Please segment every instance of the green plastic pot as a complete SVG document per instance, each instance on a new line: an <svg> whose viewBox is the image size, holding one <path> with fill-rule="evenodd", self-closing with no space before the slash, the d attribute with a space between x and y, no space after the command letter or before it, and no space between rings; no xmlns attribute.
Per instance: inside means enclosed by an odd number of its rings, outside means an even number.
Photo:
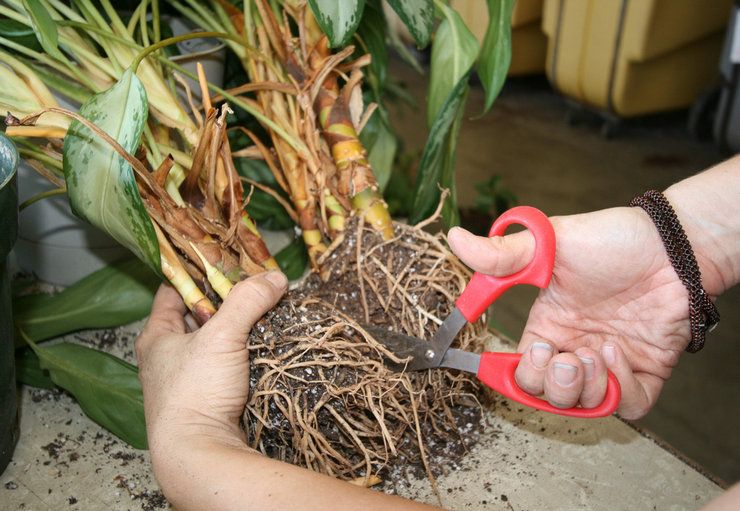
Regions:
<svg viewBox="0 0 740 511"><path fill-rule="evenodd" d="M10 278L8 271L8 256L17 238L18 224L18 198L16 172L18 161L18 154L14 145L4 134L0 133L0 474L4 471L12 456L17 439L17 394L15 380L13 326L11 303Z"/></svg>

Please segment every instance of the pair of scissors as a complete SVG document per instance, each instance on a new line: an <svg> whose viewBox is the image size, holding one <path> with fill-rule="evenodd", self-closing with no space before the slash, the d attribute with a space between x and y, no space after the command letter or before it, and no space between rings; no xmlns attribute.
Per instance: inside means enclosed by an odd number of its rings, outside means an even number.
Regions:
<svg viewBox="0 0 740 511"><path fill-rule="evenodd" d="M488 237L501 236L510 225L517 224L522 225L532 233L536 244L534 258L520 271L504 277L496 277L476 272L456 302L453 310L440 326L430 341L394 332L375 326L364 326L369 333L398 357L407 361L401 364L385 359L385 364L391 369L397 371L413 371L444 367L474 373L480 381L495 391L523 405L554 414L580 418L596 418L610 415L617 409L621 396L620 385L613 373L609 371L605 397L601 404L593 408L557 408L546 401L527 393L518 386L515 380L515 371L522 355L518 353L486 352L480 354L450 347L460 330L469 322L475 322L489 306L507 290L516 285L529 284L545 289L551 280L555 256L555 235L554 230L546 215L533 207L519 206L506 211L492 225Z"/></svg>

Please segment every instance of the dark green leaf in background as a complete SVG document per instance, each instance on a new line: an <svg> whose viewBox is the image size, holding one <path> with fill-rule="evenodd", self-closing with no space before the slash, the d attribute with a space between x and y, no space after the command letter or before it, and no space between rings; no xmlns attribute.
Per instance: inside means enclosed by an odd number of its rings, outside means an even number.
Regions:
<svg viewBox="0 0 740 511"><path fill-rule="evenodd" d="M161 273L159 247L151 220L142 202L131 166L107 142L77 121L73 121L64 140L63 153L63 165L70 203L75 214L103 230L131 251L157 273ZM111 88L90 98L80 109L80 114L112 137L130 154L134 154L140 145L142 132L148 116L148 104L144 86L136 75L129 68Z"/></svg>
<svg viewBox="0 0 740 511"><path fill-rule="evenodd" d="M252 191L249 183L244 183L245 196L251 193L251 197L246 209L249 214L257 223L260 229L275 230L282 230L291 228L295 225L281 204L271 195L256 188ZM234 160L239 175L268 186L275 190L279 189L277 182L269 168L264 161L245 158L239 158Z"/></svg>
<svg viewBox="0 0 740 511"><path fill-rule="evenodd" d="M428 43L432 33L434 22L434 9L433 0L388 0L388 2L408 29L419 47L425 47Z"/></svg>
<svg viewBox="0 0 740 511"><path fill-rule="evenodd" d="M438 205L440 196L439 186L450 189L451 194L446 203L443 212L446 226L457 225L458 217L455 194L454 172L455 150L460 121L463 114L468 88L469 90L467 73L459 81L440 110L432 126L426 142L417 174L411 215L409 219L411 223L416 223L426 218L432 214Z"/></svg>
<svg viewBox="0 0 740 511"><path fill-rule="evenodd" d="M23 6L29 17L35 34L40 44L46 53L55 58L65 59L58 47L58 36L57 25L51 17L49 13L39 0L22 0Z"/></svg>
<svg viewBox="0 0 740 511"><path fill-rule="evenodd" d="M451 96L452 91L456 88L462 78L468 75L478 55L479 49L478 41L468 29L458 13L446 5L440 4L444 18L437 31L432 46L430 82L427 109L427 121L430 128L436 122L438 114Z"/></svg>
<svg viewBox="0 0 740 511"><path fill-rule="evenodd" d="M297 237L290 244L278 252L275 257L282 271L290 281L300 278L303 274L308 263L308 254L302 237Z"/></svg>
<svg viewBox="0 0 740 511"><path fill-rule="evenodd" d="M477 68L477 72L485 91L485 104L484 113L488 111L501 90L507 75L511 60L511 17L515 0L487 0L490 19L481 50L480 58Z"/></svg>
<svg viewBox="0 0 740 511"><path fill-rule="evenodd" d="M33 341L40 341L75 331L88 328L104 328L122 325L143 318L149 314L154 293L161 280L138 259L131 259L94 272L56 295L38 294L16 297L13 304L15 322Z"/></svg>
<svg viewBox="0 0 740 511"><path fill-rule="evenodd" d="M0 36L35 51L41 51L42 48L38 40L32 27L18 21L10 19L0 19Z"/></svg>
<svg viewBox="0 0 740 511"><path fill-rule="evenodd" d="M398 141L388 124L387 119L387 114L383 111L383 107L379 106L375 113L371 116L364 128L360 134L360 140L368 152L368 159L372 167L380 188L381 192L385 189L393 169L393 164L398 146Z"/></svg>
<svg viewBox="0 0 740 511"><path fill-rule="evenodd" d="M356 31L361 20L365 3L365 0L309 0L309 4L317 21L322 29L329 39L331 47L335 48L347 45L347 44Z"/></svg>
<svg viewBox="0 0 740 511"><path fill-rule="evenodd" d="M110 354L75 344L65 342L48 346L37 346L26 337L29 344L38 357L41 368L47 371L52 381L72 394L89 417L137 449L147 449L147 444L142 391L136 367Z"/></svg>
<svg viewBox="0 0 740 511"><path fill-rule="evenodd" d="M20 383L34 387L48 389L52 389L56 387L46 371L41 368L39 358L30 347L25 347L16 350L15 363L16 380Z"/></svg>
<svg viewBox="0 0 740 511"><path fill-rule="evenodd" d="M375 102L380 102L386 79L389 58L386 40L386 32L387 24L379 0L367 0L362 20L357 31L357 35L359 39L359 48L363 50L362 53L369 53L372 59L370 64L366 69L367 76L366 80L372 90Z"/></svg>

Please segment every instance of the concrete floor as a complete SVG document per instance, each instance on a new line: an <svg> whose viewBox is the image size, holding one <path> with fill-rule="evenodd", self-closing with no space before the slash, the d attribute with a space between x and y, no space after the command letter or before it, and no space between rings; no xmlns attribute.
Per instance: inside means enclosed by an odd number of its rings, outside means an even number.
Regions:
<svg viewBox="0 0 740 511"><path fill-rule="evenodd" d="M473 89L468 104L468 117L462 127L457 156L457 182L461 206L471 205L476 195L474 185L496 174L502 176L503 184L517 195L520 204L532 205L552 215L571 214L626 204L635 194L651 188L662 189L723 159L713 145L692 140L685 131L685 114L673 114L631 123L614 139L606 140L599 135L599 124L568 125L565 120L569 104L549 88L545 79L511 79L489 114L477 120L483 104L482 90ZM735 288L717 300L723 323L708 337L706 348L698 354L684 356L664 390L656 407L637 424L648 429L729 483L740 479L740 436L736 433L740 420L740 372L736 369L740 356L740 288ZM532 289L518 289L498 301L492 316L505 332L515 339L520 335L536 292ZM395 107L392 113L394 125L403 139L405 151L420 151L426 137L424 108L415 111L407 107ZM393 75L402 77L411 93L423 106L427 80L401 64L394 63Z"/></svg>

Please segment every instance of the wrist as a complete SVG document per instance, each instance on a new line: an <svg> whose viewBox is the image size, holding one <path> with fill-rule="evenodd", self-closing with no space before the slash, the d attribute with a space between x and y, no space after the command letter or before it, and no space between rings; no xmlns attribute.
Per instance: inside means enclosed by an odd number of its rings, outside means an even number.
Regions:
<svg viewBox="0 0 740 511"><path fill-rule="evenodd" d="M667 189L664 194L673 207L695 254L701 273L704 287L709 294L716 297L740 281L740 221L731 202L731 196L738 194L733 189L731 181L740 179L740 172L733 169L721 169L735 160L731 160L706 172L680 182ZM736 163L740 168L740 159Z"/></svg>
<svg viewBox="0 0 740 511"><path fill-rule="evenodd" d="M218 475L228 471L226 460L254 452L243 440L230 436L224 436L212 431L200 431L196 433L189 429L185 432L178 432L171 436L163 438L150 447L151 462L155 477L163 493L174 508L185 510L194 509L206 509L205 502L213 504L219 491L218 486L222 484L228 484L228 479ZM213 508L227 509L216 504Z"/></svg>
<svg viewBox="0 0 740 511"><path fill-rule="evenodd" d="M180 409L171 412L163 411L155 419L149 420L147 430L150 453L154 464L161 458L169 458L190 451L196 446L208 445L212 446L217 445L233 448L241 448L246 447L246 437L238 424L190 410Z"/></svg>

